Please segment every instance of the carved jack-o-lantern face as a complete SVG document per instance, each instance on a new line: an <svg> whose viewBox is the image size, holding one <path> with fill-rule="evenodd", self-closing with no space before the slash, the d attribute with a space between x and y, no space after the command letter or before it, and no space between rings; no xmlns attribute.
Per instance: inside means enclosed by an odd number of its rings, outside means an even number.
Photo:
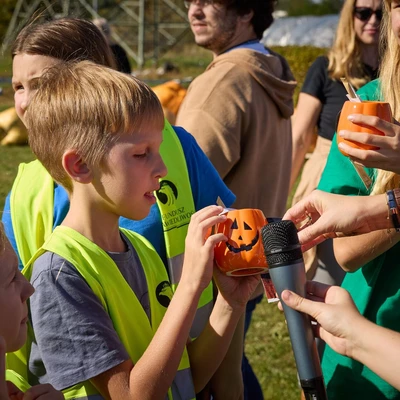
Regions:
<svg viewBox="0 0 400 400"><path fill-rule="evenodd" d="M267 222L264 215L261 210L253 209L243 209L239 210L232 210L227 213L227 218L226 222L217 226L216 231L223 234L228 237L228 241L219 243L215 248L215 259L219 268L228 275L235 276L240 276L258 274L267 270L267 265L260 237L260 230Z"/></svg>
<svg viewBox="0 0 400 400"><path fill-rule="evenodd" d="M257 227L252 228L249 224L242 220L243 226L239 227L238 224L237 219L235 219L232 224L230 228L232 232L229 241L225 243L228 248L230 252L237 253L243 251L251 251L258 242L260 237Z"/></svg>

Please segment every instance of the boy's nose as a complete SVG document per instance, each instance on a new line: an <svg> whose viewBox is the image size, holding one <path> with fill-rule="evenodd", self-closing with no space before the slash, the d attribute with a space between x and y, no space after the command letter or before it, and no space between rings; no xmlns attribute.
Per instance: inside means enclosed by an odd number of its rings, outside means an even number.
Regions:
<svg viewBox="0 0 400 400"><path fill-rule="evenodd" d="M166 176L168 171L166 166L162 159L161 155L159 155L159 164L157 170L157 178L161 178L165 176Z"/></svg>

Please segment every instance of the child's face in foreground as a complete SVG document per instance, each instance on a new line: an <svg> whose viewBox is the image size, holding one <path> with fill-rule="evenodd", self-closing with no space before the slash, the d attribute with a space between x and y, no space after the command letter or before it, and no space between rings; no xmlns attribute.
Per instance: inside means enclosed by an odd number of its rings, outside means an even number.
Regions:
<svg viewBox="0 0 400 400"><path fill-rule="evenodd" d="M14 91L14 96L16 111L19 117L26 126L24 115L29 103L29 100L33 95L36 90L37 81L45 70L61 61L55 58L38 55L33 55L22 53L15 56L13 60L13 72L12 83Z"/></svg>
<svg viewBox="0 0 400 400"><path fill-rule="evenodd" d="M33 294L34 290L32 286L21 273L18 268L18 259L10 243L6 239L5 248L0 254L0 334L5 339L7 352L14 351L18 349L25 343L27 330L28 310L26 300Z"/></svg>
<svg viewBox="0 0 400 400"><path fill-rule="evenodd" d="M159 179L166 175L167 170L159 152L162 139L162 132L160 127L154 127L152 123L147 123L137 132L122 135L111 149L105 160L105 165L101 172L95 170L93 184L106 202L105 207L111 212L133 220L139 220L144 218L148 215L150 208L156 201L153 191L158 190L160 186Z"/></svg>

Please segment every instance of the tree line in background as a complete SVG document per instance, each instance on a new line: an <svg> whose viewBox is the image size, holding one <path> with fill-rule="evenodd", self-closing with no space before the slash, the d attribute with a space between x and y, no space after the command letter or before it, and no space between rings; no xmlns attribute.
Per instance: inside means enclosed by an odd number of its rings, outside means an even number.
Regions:
<svg viewBox="0 0 400 400"><path fill-rule="evenodd" d="M287 12L289 16L312 15L318 15L335 14L339 12L343 2L342 0L278 0L276 8L278 10L282 10ZM1 0L0 9L0 44L2 43L4 38L16 4L18 0ZM112 3L119 2L123 0L98 0L101 14L101 8L107 8L112 7ZM172 0L174 3L179 4L183 3L183 0ZM149 4L154 3L151 0Z"/></svg>

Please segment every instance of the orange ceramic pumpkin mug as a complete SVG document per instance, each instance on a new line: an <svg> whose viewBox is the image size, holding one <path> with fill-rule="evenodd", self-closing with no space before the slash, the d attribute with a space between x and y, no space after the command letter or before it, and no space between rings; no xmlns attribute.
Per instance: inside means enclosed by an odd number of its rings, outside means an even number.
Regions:
<svg viewBox="0 0 400 400"><path fill-rule="evenodd" d="M260 230L263 226L268 223L262 211L257 209L239 209L237 210L231 210L226 213L227 219L226 221L215 226L214 233L222 233L228 237L228 241L217 244L214 251L215 260L220 270L230 276L243 276L254 275L266 272L268 268L264 252Z"/></svg>
<svg viewBox="0 0 400 400"><path fill-rule="evenodd" d="M340 115L337 127L337 144L343 142L354 148L369 150L377 150L377 146L372 146L344 139L339 136L338 132L342 130L346 130L358 132L362 132L384 136L384 133L372 127L367 127L364 125L356 124L347 119L350 114L359 114L376 116L388 122L392 122L392 112L389 103L377 101L368 101L356 102L346 101L343 106ZM339 149L343 155L348 156L348 154L343 151L339 148Z"/></svg>

